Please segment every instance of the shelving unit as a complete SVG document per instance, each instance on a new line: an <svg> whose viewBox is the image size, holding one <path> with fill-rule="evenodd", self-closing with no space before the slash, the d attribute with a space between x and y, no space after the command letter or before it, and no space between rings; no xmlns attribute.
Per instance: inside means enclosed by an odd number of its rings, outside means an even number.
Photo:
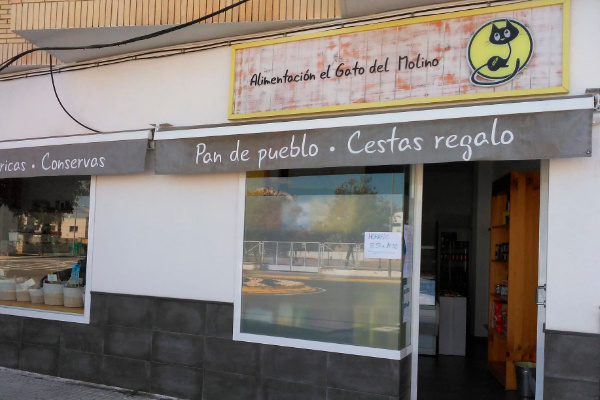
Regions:
<svg viewBox="0 0 600 400"><path fill-rule="evenodd" d="M535 292L537 284L538 264L539 216L540 183L539 172L512 172L494 183L491 207L491 226L489 316L488 335L488 367L492 374L509 390L516 390L515 361L536 361L537 307L535 303ZM498 259L497 248L501 248L502 243L508 250L507 260ZM496 285L508 285L508 296L498 295L495 290ZM501 308L500 315L506 315L499 323L502 327L497 330L497 308ZM506 216L509 212L508 222Z"/></svg>
<svg viewBox="0 0 600 400"><path fill-rule="evenodd" d="M468 292L468 275L470 243L470 230L462 228L458 228L438 227L438 237L437 266L436 277L438 281L437 290L438 294L442 294L450 292L458 294L462 296L466 296Z"/></svg>

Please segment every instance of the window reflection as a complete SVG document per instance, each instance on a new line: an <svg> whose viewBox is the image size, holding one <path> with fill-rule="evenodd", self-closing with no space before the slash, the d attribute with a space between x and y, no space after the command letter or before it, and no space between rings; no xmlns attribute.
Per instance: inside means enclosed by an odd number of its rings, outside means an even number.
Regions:
<svg viewBox="0 0 600 400"><path fill-rule="evenodd" d="M40 178L6 179L0 180L0 305L80 313L83 312L84 293L90 210L90 177L44 177Z"/></svg>
<svg viewBox="0 0 600 400"><path fill-rule="evenodd" d="M402 319L402 259L365 258L364 245L365 232L403 232L407 216L408 170L403 167L394 168L264 172L248 174L246 184L246 205L245 218L241 332L264 335L398 350L406 346L404 333L406 326Z"/></svg>

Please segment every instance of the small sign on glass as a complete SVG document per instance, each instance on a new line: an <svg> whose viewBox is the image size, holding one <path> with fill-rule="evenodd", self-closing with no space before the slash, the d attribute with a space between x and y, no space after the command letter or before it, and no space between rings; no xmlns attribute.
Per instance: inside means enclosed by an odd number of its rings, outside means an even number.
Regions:
<svg viewBox="0 0 600 400"><path fill-rule="evenodd" d="M402 237L402 232L365 232L364 241L364 257L367 258L392 259L400 260L403 254Z"/></svg>

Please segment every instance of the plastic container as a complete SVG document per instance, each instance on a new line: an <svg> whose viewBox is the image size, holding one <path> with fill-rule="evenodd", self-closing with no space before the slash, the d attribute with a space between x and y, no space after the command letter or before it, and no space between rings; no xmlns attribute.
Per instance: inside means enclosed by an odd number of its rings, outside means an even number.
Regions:
<svg viewBox="0 0 600 400"><path fill-rule="evenodd" d="M52 284L46 282L43 286L44 300L44 304L49 305L64 305L64 289L62 285L58 283Z"/></svg>
<svg viewBox="0 0 600 400"><path fill-rule="evenodd" d="M30 298L32 303L36 304L40 304L44 303L44 293L42 288L36 288L34 289L29 289Z"/></svg>
<svg viewBox="0 0 600 400"><path fill-rule="evenodd" d="M536 363L528 362L514 362L515 367L517 386L517 392L520 397L529 398L535 398L536 378Z"/></svg>
<svg viewBox="0 0 600 400"><path fill-rule="evenodd" d="M15 279L5 279L0 281L0 300L9 301L14 301L17 299L16 294L16 284Z"/></svg>
<svg viewBox="0 0 600 400"><path fill-rule="evenodd" d="M84 304L83 301L84 287L64 287L64 306L74 308L82 308Z"/></svg>
<svg viewBox="0 0 600 400"><path fill-rule="evenodd" d="M22 284L17 284L16 287L16 297L17 301L24 302L29 302L32 300L31 299L28 287L23 287Z"/></svg>

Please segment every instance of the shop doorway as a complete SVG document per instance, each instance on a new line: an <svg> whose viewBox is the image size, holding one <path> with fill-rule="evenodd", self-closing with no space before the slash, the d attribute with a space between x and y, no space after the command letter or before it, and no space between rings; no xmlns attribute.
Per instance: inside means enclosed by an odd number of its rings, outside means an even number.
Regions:
<svg viewBox="0 0 600 400"><path fill-rule="evenodd" d="M540 216L540 174L543 168L540 161L491 162L432 164L424 166L423 185L419 322L417 391L419 400L444 399L510 400L522 398L517 386L516 362L538 362L538 370L544 354L538 356L538 345L544 336L540 335L536 294L540 274L546 275L539 270Z"/></svg>

